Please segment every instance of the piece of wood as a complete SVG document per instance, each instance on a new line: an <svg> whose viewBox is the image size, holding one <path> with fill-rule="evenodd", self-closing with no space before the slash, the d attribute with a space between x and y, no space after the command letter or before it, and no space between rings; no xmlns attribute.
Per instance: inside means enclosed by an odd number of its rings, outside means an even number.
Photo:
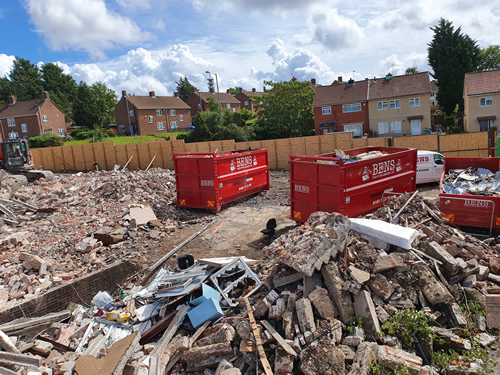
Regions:
<svg viewBox="0 0 500 375"><path fill-rule="evenodd" d="M428 218L422 221L411 225L410 228L415 228L433 219L431 218L433 217L429 218Z"/></svg>
<svg viewBox="0 0 500 375"><path fill-rule="evenodd" d="M12 342L8 336L2 331L0 329L0 346L6 351L11 353L15 353L20 354L20 352Z"/></svg>
<svg viewBox="0 0 500 375"><path fill-rule="evenodd" d="M295 357L299 356L297 354L283 338L272 326L267 320L262 320L260 323L267 329L276 340L283 348L286 352L294 357Z"/></svg>
<svg viewBox="0 0 500 375"><path fill-rule="evenodd" d="M440 265L442 265L442 262L423 252L417 249L413 248L411 248L411 250L417 252L417 253L426 257L436 262Z"/></svg>
<svg viewBox="0 0 500 375"><path fill-rule="evenodd" d="M31 318L23 318L17 319L11 322L1 325L0 328L3 332L8 333L29 327L39 324L50 322L55 322L64 320L69 317L70 317L71 313L69 310L65 310L57 313L52 313L41 317Z"/></svg>
<svg viewBox="0 0 500 375"><path fill-rule="evenodd" d="M140 341L140 344L143 345L147 343L153 339L156 335L163 331L169 326L173 319L175 315L175 312L172 312L165 317L154 325L143 334Z"/></svg>
<svg viewBox="0 0 500 375"><path fill-rule="evenodd" d="M132 357L135 352L140 340L140 335L141 334L137 333L133 340L131 344L128 348L115 368L113 375L122 375L124 372L125 367L130 358Z"/></svg>
<svg viewBox="0 0 500 375"><path fill-rule="evenodd" d="M42 359L40 356L36 356L23 354L0 352L0 365L9 365L30 366L39 367L42 363Z"/></svg>
<svg viewBox="0 0 500 375"><path fill-rule="evenodd" d="M125 170L125 169L128 165L132 159L134 155L133 153L125 165L122 169L122 171Z"/></svg>
<svg viewBox="0 0 500 375"><path fill-rule="evenodd" d="M290 275L278 278L273 280L273 283L276 288L279 288L284 286L298 281L303 279L304 275L303 273L297 272Z"/></svg>
<svg viewBox="0 0 500 375"><path fill-rule="evenodd" d="M250 322L256 343L259 356L266 375L273 375L272 369L268 361L264 350L262 344L259 333L259 330L257 324L253 315L252 308L248 299L245 296L244 301L245 301Z"/></svg>
<svg viewBox="0 0 500 375"><path fill-rule="evenodd" d="M395 222L398 217L408 205L418 193L418 190L416 190L412 195L405 203L400 209L394 216L392 220L393 224Z"/></svg>
<svg viewBox="0 0 500 375"><path fill-rule="evenodd" d="M148 170L154 161L158 153L158 151L157 151L151 161L148 165L146 169L146 171Z"/></svg>
<svg viewBox="0 0 500 375"><path fill-rule="evenodd" d="M15 371L13 371L4 367L0 366L0 374L3 375L18 375L19 373Z"/></svg>
<svg viewBox="0 0 500 375"><path fill-rule="evenodd" d="M168 363L165 370L165 374L169 374L174 365L182 358L182 352L178 352Z"/></svg>
<svg viewBox="0 0 500 375"><path fill-rule="evenodd" d="M178 308L176 313L172 321L168 327L165 331L157 346L151 353L151 355L155 355L166 348L172 338L182 323L189 309L188 305L180 305Z"/></svg>
<svg viewBox="0 0 500 375"><path fill-rule="evenodd" d="M189 340L189 348L191 348L194 343L204 331L211 323L210 319L197 329L197 331L193 334Z"/></svg>

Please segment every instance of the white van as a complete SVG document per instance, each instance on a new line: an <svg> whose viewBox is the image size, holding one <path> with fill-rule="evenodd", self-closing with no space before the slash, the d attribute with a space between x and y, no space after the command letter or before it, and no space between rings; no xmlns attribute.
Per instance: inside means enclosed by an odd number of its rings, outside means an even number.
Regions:
<svg viewBox="0 0 500 375"><path fill-rule="evenodd" d="M442 174L444 162L444 156L440 153L429 151L424 151L418 150L417 157L417 163L416 184L428 183L433 182L439 182Z"/></svg>

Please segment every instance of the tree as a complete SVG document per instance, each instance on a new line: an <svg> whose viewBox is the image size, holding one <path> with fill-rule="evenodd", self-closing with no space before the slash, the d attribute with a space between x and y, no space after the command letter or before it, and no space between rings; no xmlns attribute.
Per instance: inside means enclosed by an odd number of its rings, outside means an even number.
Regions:
<svg viewBox="0 0 500 375"><path fill-rule="evenodd" d="M219 106L219 102L213 98L209 97L207 101L208 101L208 108L210 112L215 112L219 113L220 111Z"/></svg>
<svg viewBox="0 0 500 375"><path fill-rule="evenodd" d="M6 77L2 77L4 78L0 78L0 103L7 103L9 99L9 98L12 94L13 90L12 89L12 82Z"/></svg>
<svg viewBox="0 0 500 375"><path fill-rule="evenodd" d="M114 116L113 111L116 105L116 95L114 91L107 88L106 85L100 82L96 82L91 87L82 81L78 86L76 99L72 106L74 120L77 125L89 129L99 129L103 127L103 125L111 123L114 121Z"/></svg>
<svg viewBox="0 0 500 375"><path fill-rule="evenodd" d="M39 68L28 60L18 57L16 57L13 64L13 67L9 76L12 83L11 87L12 91L12 94L16 95L17 100L21 101L34 99L43 98L43 91L44 93L42 78Z"/></svg>
<svg viewBox="0 0 500 375"><path fill-rule="evenodd" d="M406 75L414 74L418 73L418 71L416 67L410 67L406 69L405 74Z"/></svg>
<svg viewBox="0 0 500 375"><path fill-rule="evenodd" d="M69 75L65 74L62 68L52 63L46 63L41 68L41 72L44 90L49 92L51 100L64 112L66 122L69 123L73 121L72 112L72 105L76 98L77 88L76 81Z"/></svg>
<svg viewBox="0 0 500 375"><path fill-rule="evenodd" d="M280 82L264 81L265 86L271 86L271 90L266 90L260 99L261 103L257 104L255 108L259 110L257 120L255 124L256 135L258 139L267 139L297 137L309 135L313 135L313 116L312 103L314 96L314 92L309 82L292 81Z"/></svg>
<svg viewBox="0 0 500 375"><path fill-rule="evenodd" d="M177 86L176 87L176 91L178 92L179 98L183 100L184 101L186 101L193 92L194 91L199 91L196 87L191 84L186 76L180 78L179 82L176 82Z"/></svg>
<svg viewBox="0 0 500 375"><path fill-rule="evenodd" d="M490 45L490 46L481 50L479 56L479 65L477 69L479 71L484 71L489 70L500 69L500 45Z"/></svg>
<svg viewBox="0 0 500 375"><path fill-rule="evenodd" d="M241 90L241 88L237 87L233 87L235 88L229 88L229 92L231 95L236 96Z"/></svg>
<svg viewBox="0 0 500 375"><path fill-rule="evenodd" d="M433 40L428 45L428 61L433 70L432 76L437 80L438 89L437 100L445 113L450 115L458 104L463 108L463 88L465 73L474 71L478 67L480 50L476 42L467 35L462 33L460 26L455 30L451 22L441 18L439 24L431 29L434 33Z"/></svg>

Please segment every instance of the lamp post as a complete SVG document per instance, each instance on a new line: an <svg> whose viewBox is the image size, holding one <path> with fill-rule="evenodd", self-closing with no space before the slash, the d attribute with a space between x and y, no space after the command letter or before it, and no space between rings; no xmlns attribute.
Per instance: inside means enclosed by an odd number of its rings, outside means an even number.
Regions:
<svg viewBox="0 0 500 375"><path fill-rule="evenodd" d="M207 74L214 74L216 77L216 82L218 97L219 107L220 115L222 130L222 134L224 133L224 129L223 120L221 103L220 96L219 88L218 83L218 75L215 73L211 73L210 71L206 71Z"/></svg>
<svg viewBox="0 0 500 375"><path fill-rule="evenodd" d="M126 104L127 114L129 129L131 133L131 141L132 145L134 143L133 136L133 131L131 127L130 116L129 108L128 103L128 95L125 96Z"/></svg>

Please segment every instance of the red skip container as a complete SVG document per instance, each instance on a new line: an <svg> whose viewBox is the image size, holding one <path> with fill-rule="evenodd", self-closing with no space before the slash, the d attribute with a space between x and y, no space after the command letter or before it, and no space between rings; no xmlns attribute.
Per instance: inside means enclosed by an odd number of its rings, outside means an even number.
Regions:
<svg viewBox="0 0 500 375"><path fill-rule="evenodd" d="M372 212L383 205L384 194L409 192L416 190L416 177L417 149L388 147L365 147L343 151L348 155L353 156L372 151L380 151L388 154L378 157L361 161L347 162L333 153L316 156L302 156L290 155L290 185L291 219L301 223L306 222L311 213L318 211L333 212L338 212L349 217L354 217Z"/></svg>
<svg viewBox="0 0 500 375"><path fill-rule="evenodd" d="M221 152L199 153L173 153L176 183L177 207L208 209L218 212L223 205L265 190L269 190L269 165L267 148L249 151L242 150Z"/></svg>

